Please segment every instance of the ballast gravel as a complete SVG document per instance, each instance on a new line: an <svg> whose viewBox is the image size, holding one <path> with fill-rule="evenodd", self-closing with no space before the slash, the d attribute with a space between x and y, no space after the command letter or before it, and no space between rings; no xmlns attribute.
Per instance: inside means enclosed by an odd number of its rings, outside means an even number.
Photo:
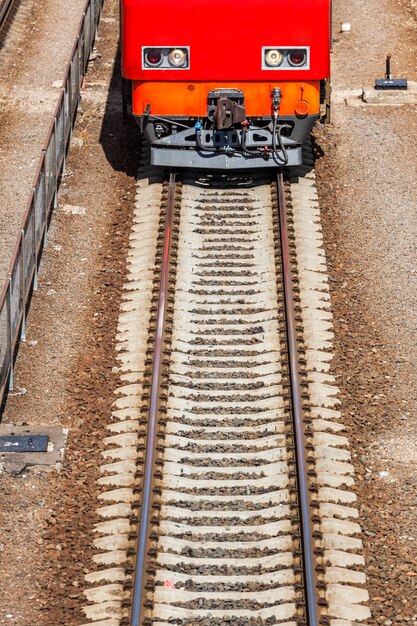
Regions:
<svg viewBox="0 0 417 626"><path fill-rule="evenodd" d="M342 409L354 455L358 499L372 615L369 624L388 626L412 626L417 623L417 369L417 216L416 193L417 167L417 107L348 107L339 93L373 84L374 79L383 75L385 54L393 53L393 75L417 80L417 69L414 61L417 50L417 5L406 0L391 3L386 0L354 1L336 0L334 8L333 88L335 97L332 125L316 132L316 166L336 336L336 359L333 366L342 394ZM351 21L351 33L338 33L341 21Z"/></svg>

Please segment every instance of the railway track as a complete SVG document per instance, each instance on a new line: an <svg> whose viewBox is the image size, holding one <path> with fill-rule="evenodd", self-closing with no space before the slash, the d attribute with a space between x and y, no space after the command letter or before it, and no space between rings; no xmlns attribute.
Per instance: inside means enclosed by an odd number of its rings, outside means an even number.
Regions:
<svg viewBox="0 0 417 626"><path fill-rule="evenodd" d="M194 620L213 618L217 622L244 619L249 613L253 619L289 619L306 610L303 587L301 507L305 513L306 566L313 557L308 490L298 493L307 463L303 427L288 417L294 405L294 419L301 420L301 386L296 379L299 365L296 353L291 359L294 370L290 372L288 350L296 347L294 311L287 314L291 338L286 331L285 300L277 297L285 285L277 283L277 275L289 277L290 268L282 266L283 258L274 234L280 221L275 200L276 189L267 184L250 190L236 188L219 194L216 189L186 188L181 199L189 213L171 255L169 250L175 199L175 180L172 174L168 198L167 225L153 374L150 398L150 424L146 457L139 550L132 624L142 624L148 612L156 622L168 622L170 618ZM179 260L172 286L176 292L174 312L168 317L165 307L171 256ZM170 327L170 368L162 379L162 346L167 330L163 321ZM155 447L158 439L164 440L164 474L157 478ZM316 590L312 585L312 624L318 624ZM163 405L166 421L162 426L156 421ZM297 477L295 450L299 450L301 470ZM284 244L288 255L288 234L284 230ZM161 505L160 516L152 517L156 506ZM148 562L149 551L155 550L155 558ZM147 601L154 607L151 613L146 610ZM296 446L296 429L302 445Z"/></svg>
<svg viewBox="0 0 417 626"><path fill-rule="evenodd" d="M99 586L85 592L93 604L85 608L87 616L98 624L167 625L321 625L348 626L369 617L358 526L351 488L353 470L342 429L328 369L331 334L326 286L322 273L323 258L313 188L308 178L301 201L280 174L276 180L256 180L221 177L176 180L172 173L169 181L152 185L141 180L130 260L133 273L119 327L122 370L127 384L115 406L116 425L112 423L102 481L107 487L99 514L107 520L97 525L98 571L87 575L87 581ZM150 219L158 197L162 200L159 225ZM156 268L151 267L152 237L156 239ZM150 310L146 321L137 325L137 313ZM153 278L148 297L139 289ZM140 264L142 284L134 278Z"/></svg>

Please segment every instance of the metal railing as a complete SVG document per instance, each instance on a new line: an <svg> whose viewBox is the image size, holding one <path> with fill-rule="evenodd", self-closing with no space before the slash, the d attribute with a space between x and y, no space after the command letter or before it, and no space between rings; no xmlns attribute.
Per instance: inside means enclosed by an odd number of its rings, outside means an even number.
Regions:
<svg viewBox="0 0 417 626"><path fill-rule="evenodd" d="M26 314L31 292L37 288L38 267L42 250L45 244L49 218L56 205L59 182L64 169L67 149L71 139L72 130L76 115L83 78L86 73L90 54L93 46L98 23L104 0L87 0L77 37L74 44L61 91L41 157L14 251L8 276L0 296L0 409L7 389L13 389L13 367L16 348L20 339L25 339L26 329Z"/></svg>

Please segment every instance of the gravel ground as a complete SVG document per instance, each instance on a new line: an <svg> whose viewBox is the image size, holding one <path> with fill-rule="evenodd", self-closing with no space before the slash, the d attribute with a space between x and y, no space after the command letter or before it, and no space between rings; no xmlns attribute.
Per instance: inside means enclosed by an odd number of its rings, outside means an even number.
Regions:
<svg viewBox="0 0 417 626"><path fill-rule="evenodd" d="M0 510L0 625L49 626L53 624L77 625L85 621L80 609L84 601L78 588L84 584L84 566L92 560L90 555L98 463L102 439L108 434L105 427L119 377L115 372L114 343L121 290L125 276L125 260L135 183L132 173L135 169L134 153L120 119L118 69L114 69L118 36L116 0L107 0L98 48L105 62L99 56L90 69L83 95L82 112L78 119L65 177L61 186L58 208L54 216L41 269L39 291L34 295L29 318L28 341L21 346L16 369L16 394L9 397L3 423L61 425L70 429L63 472L25 472L17 476L0 475L0 489L3 504ZM86 212L73 212L73 207L82 207Z"/></svg>
<svg viewBox="0 0 417 626"><path fill-rule="evenodd" d="M17 231L22 220L39 159L58 98L61 83L82 15L85 0L73 0L69 3L63 3L56 0L21 0L19 7L7 33L1 49L0 62L0 183L2 192L0 198L0 234L1 242L0 265L0 291L6 277L17 237Z"/></svg>
<svg viewBox="0 0 417 626"><path fill-rule="evenodd" d="M415 63L417 28L410 5L402 0L396 3L372 0L366 2L339 0L334 3L335 40L333 58L333 87L338 103L333 108L333 123L324 131L317 132L318 172L326 249L328 255L337 338L337 358L334 366L342 391L342 399L355 455L360 511L371 600L372 624L396 625L417 623L417 564L416 560L417 444L416 408L417 312L416 269L417 265L416 188L417 161L415 148L417 136L416 107L347 107L339 96L341 91L371 85L376 77L383 77L385 53L394 54L393 74L417 80ZM342 21L351 21L352 29L348 35L337 32Z"/></svg>
<svg viewBox="0 0 417 626"><path fill-rule="evenodd" d="M117 383L113 346L134 188L132 150L116 112L118 83L112 74L117 42L116 0L107 0L98 58L91 69L67 169L43 264L39 292L34 296L29 322L28 342L20 349L15 384L28 392L10 397L4 420L10 423L49 423L71 427L63 473L25 473L16 477L0 476L1 499L8 504L0 510L0 624L21 626L78 625L84 622L80 609L85 562L89 562L97 461L103 435L103 415L108 415ZM333 107L333 125L317 133L318 173L336 327L337 358L334 366L342 392L343 410L354 450L373 616L370 625L411 626L417 622L416 515L416 360L415 243L416 107L388 108L349 108L341 102ZM335 93L369 84L383 74L385 53L394 53L394 73L415 80L416 25L407 0L390 3L386 0L336 0L334 9L335 37L333 64ZM55 59L49 59L42 86L50 99L40 97L32 106L48 103L48 114L21 110L2 103L0 113L2 146L9 147L8 158L0 158L5 190L0 202L2 249L12 249L39 152L56 98L51 97L50 83L63 77L63 67L74 37L63 30ZM30 14L37 29L47 23L44 3L27 3L20 38L31 29ZM1 59L9 64L2 73L18 77L24 93L26 66L13 71L14 58ZM49 8L66 23L80 1L69 6ZM24 57L30 69L33 57L45 55L40 42ZM62 210L65 204L87 208L85 215L73 215ZM352 22L352 33L340 35L337 27L343 20ZM0 79L3 93L12 93L13 80ZM67 54L62 53L62 72L54 69L68 36ZM23 116L33 123L18 135ZM10 255L1 255L5 269Z"/></svg>

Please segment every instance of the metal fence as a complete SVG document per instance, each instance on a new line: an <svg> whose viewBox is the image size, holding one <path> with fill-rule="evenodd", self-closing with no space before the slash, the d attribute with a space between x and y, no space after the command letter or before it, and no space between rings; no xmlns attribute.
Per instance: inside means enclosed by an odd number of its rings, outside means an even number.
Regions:
<svg viewBox="0 0 417 626"><path fill-rule="evenodd" d="M7 19L8 14L11 9L13 4L13 0L0 0L0 31Z"/></svg>
<svg viewBox="0 0 417 626"><path fill-rule="evenodd" d="M15 352L20 339L25 339L27 309L32 289L37 289L37 275L40 256L45 243L50 214L56 204L59 181L65 166L65 160L79 101L81 87L94 41L101 10L104 0L87 0L64 80L63 85L44 147L16 244L8 276L0 297L0 408L7 388L13 389L13 369Z"/></svg>

